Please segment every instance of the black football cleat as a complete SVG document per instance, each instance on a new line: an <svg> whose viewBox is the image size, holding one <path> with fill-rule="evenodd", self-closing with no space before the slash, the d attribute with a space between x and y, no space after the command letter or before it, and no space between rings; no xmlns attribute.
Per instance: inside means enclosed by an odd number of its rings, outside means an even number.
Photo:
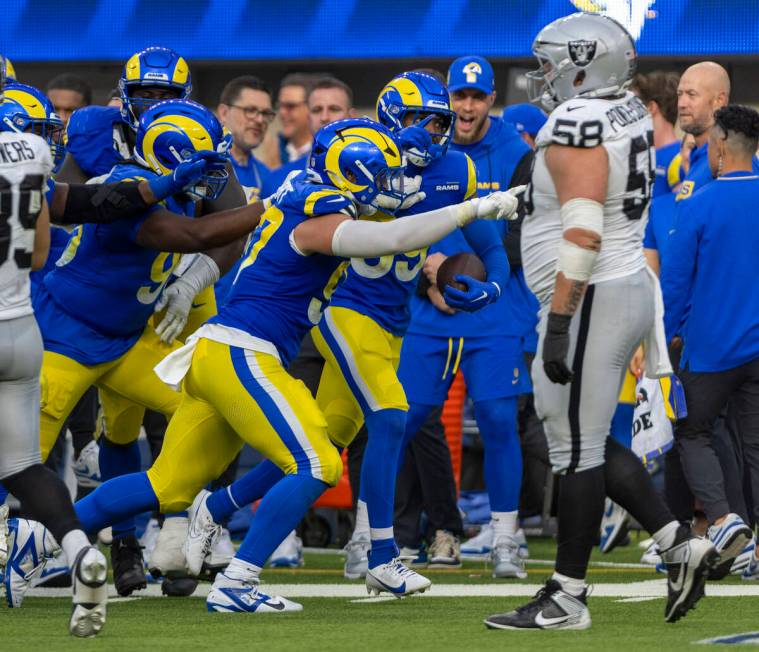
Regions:
<svg viewBox="0 0 759 652"><path fill-rule="evenodd" d="M539 629L554 630L560 629L575 630L588 629L591 625L591 620L587 604L587 588L580 597L573 596L563 591L560 583L550 578L546 584L535 596L532 601L510 612L489 616L484 622L489 629L528 630L535 630Z"/></svg>

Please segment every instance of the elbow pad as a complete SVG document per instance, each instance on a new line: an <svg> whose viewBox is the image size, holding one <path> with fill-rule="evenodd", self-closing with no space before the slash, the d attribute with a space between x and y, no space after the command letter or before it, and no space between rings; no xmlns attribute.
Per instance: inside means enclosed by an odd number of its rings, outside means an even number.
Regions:
<svg viewBox="0 0 759 652"><path fill-rule="evenodd" d="M603 233L603 205L593 200L582 198L574 198L562 205L561 210L561 215L564 231L571 229L581 229L597 233L600 237ZM557 271L562 272L567 279L587 282L590 278L598 252L581 247L563 238L559 246Z"/></svg>
<svg viewBox="0 0 759 652"><path fill-rule="evenodd" d="M120 182L108 184L71 184L68 188L68 193L64 210L62 216L56 216L55 223L60 224L101 223L111 223L120 219L131 218L144 212L149 206L143 198L139 190L139 182Z"/></svg>

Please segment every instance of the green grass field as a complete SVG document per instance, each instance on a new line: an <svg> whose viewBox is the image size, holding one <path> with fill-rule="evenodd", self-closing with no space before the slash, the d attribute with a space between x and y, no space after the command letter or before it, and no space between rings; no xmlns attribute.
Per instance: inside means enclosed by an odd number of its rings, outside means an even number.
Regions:
<svg viewBox="0 0 759 652"><path fill-rule="evenodd" d="M701 639L759 630L759 585L734 579L707 588L707 596L690 615L675 625L663 622L664 598L662 578L651 569L623 566L639 562L640 551L635 544L606 556L594 555L594 561L616 566L592 566L589 577L596 594L588 599L594 627L584 632L512 632L487 630L481 622L485 616L517 606L549 575L550 566L539 561L553 559L554 543L548 540L531 540L527 580L494 581L485 562L465 562L463 569L426 572L434 583L429 593L404 599L368 599L361 583L342 579L342 557L338 554L306 554L306 567L295 570L265 570L263 584L304 604L302 613L257 615L207 614L203 598L142 597L110 602L106 629L94 640L78 640L67 635L66 625L70 606L68 598L30 596L19 611L2 610L3 650L175 650L259 648L267 651L284 650L483 650L511 648L521 650L576 650L601 649L678 650Z"/></svg>

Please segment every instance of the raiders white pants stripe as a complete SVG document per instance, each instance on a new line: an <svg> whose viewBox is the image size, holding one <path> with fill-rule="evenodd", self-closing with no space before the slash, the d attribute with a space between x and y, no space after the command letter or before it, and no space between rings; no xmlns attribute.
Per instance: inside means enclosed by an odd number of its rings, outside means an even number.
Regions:
<svg viewBox="0 0 759 652"><path fill-rule="evenodd" d="M538 349L532 367L536 411L543 423L548 442L550 458L554 473L574 473L604 464L606 442L625 372L632 355L652 326L654 317L654 290L652 281L644 269L626 277L590 285L570 325L570 345L568 362L573 372L573 380L567 385L554 384L545 375L542 362L542 352L548 309L541 311Z"/></svg>
<svg viewBox="0 0 759 652"><path fill-rule="evenodd" d="M18 318L0 321L0 479L13 475L41 461L39 424L40 420L40 375L43 353L43 342L33 314Z"/></svg>

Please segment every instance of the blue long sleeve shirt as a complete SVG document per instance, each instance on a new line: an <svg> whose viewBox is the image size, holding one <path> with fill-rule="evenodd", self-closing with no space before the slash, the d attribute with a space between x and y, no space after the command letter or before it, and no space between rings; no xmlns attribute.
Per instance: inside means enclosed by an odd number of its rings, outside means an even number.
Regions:
<svg viewBox="0 0 759 652"><path fill-rule="evenodd" d="M678 333L686 311L690 311L683 330L684 344L681 366L696 372L716 372L737 367L759 357L759 292L757 286L756 256L759 251L759 176L751 172L734 172L725 175L708 184L679 206L678 218L669 241L668 253L663 260L661 280L665 309L665 328L668 340Z"/></svg>

